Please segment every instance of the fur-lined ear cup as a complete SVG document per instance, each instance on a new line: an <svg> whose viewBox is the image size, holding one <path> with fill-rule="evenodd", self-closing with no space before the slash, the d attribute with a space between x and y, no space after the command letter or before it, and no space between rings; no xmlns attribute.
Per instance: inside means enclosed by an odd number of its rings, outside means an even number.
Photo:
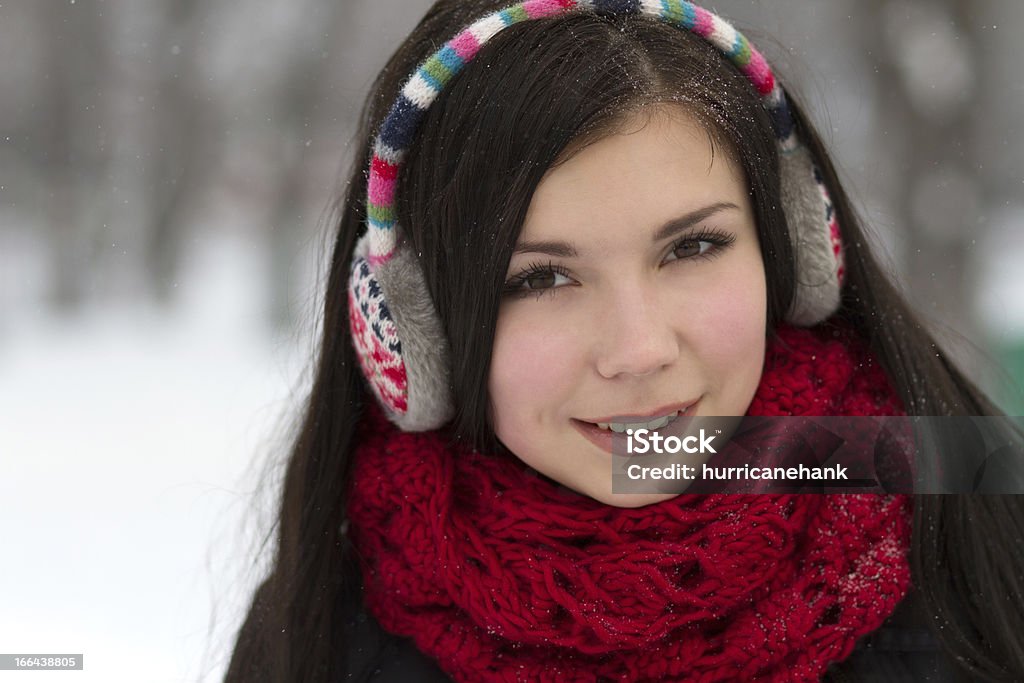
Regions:
<svg viewBox="0 0 1024 683"><path fill-rule="evenodd" d="M388 260L373 267L368 257L370 235L366 234L358 243L353 261L349 285L349 324L354 345L364 376L391 421L405 431L423 431L437 428L450 420L454 414L449 365L450 351L438 315L429 296L423 273L412 251L401 243Z"/></svg>
<svg viewBox="0 0 1024 683"><path fill-rule="evenodd" d="M792 303L785 320L797 326L810 327L827 319L839 308L844 270L842 249L839 228L832 203L822 177L806 147L799 145L793 149L780 152L781 193L796 262L796 284Z"/></svg>

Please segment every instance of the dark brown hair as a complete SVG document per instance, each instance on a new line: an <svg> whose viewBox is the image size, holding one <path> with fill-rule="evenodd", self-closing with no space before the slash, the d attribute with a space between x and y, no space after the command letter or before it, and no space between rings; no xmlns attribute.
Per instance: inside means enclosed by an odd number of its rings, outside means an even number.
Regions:
<svg viewBox="0 0 1024 683"><path fill-rule="evenodd" d="M457 410L452 434L482 448L498 447L487 420L487 380L495 325L506 268L533 193L545 172L580 134L598 137L639 106L668 100L680 103L730 146L746 174L757 221L769 293L768 327L778 324L791 299L796 271L785 218L781 211L777 152L770 121L752 86L710 44L687 33L647 19L576 15L519 23L500 33L456 76L426 116L399 178L398 217L421 256L427 282L451 345ZM355 429L368 398L349 337L346 289L352 250L364 227L367 164L373 135L404 82L422 60L459 29L505 3L492 0L440 0L431 9L379 75L363 113L360 148L339 204L315 376L288 465L275 529L272 571L258 592L237 643L227 681L333 681L343 678L345 646L337 607L345 593L358 590L359 571L341 538ZM913 578L938 637L958 664L974 677L992 680L1024 677L1024 610L1021 561L1011 544L995 545L997 534L1019 543L1024 534L1024 510L1013 496L917 496L912 547ZM887 371L910 415L992 415L998 410L945 357L879 267L821 141L795 101L791 103L796 124L819 161L844 232L847 278L840 315L859 329Z"/></svg>

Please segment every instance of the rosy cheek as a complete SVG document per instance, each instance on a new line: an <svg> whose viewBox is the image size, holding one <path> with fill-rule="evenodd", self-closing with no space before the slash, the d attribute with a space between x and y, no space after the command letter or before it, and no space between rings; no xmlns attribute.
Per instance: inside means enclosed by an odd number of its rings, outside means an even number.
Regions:
<svg viewBox="0 0 1024 683"><path fill-rule="evenodd" d="M709 300L710 305L706 313L709 319L703 328L723 346L723 351L735 352L737 346L741 347L753 337L763 336L766 312L766 296L762 283L748 281L732 280L723 284Z"/></svg>
<svg viewBox="0 0 1024 683"><path fill-rule="evenodd" d="M578 346L566 338L566 331L550 323L551 316L541 316L527 307L542 306L547 302L523 301L511 310L502 313L496 332L490 378L490 394L496 415L495 426L500 432L536 426L538 421L557 415L559 409L570 395L575 382L571 355L574 349L578 352Z"/></svg>
<svg viewBox="0 0 1024 683"><path fill-rule="evenodd" d="M722 276L708 286L704 300L707 306L702 306L700 320L696 322L696 332L701 355L720 386L726 393L727 403L736 405L722 406L730 411L745 411L745 406L740 406L745 395L748 399L759 382L764 352L766 316L766 292L760 258L742 267L723 269Z"/></svg>

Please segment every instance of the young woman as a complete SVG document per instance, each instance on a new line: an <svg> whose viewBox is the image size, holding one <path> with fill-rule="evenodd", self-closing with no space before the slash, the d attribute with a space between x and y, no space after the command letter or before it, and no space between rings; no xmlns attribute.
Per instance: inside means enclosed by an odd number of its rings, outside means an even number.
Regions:
<svg viewBox="0 0 1024 683"><path fill-rule="evenodd" d="M1024 508L1010 496L689 495L612 493L610 431L631 423L662 424L681 415L991 415L998 411L943 355L877 266L820 139L756 50L725 22L703 9L675 0L533 0L511 7L492 0L439 0L392 58L374 85L363 119L364 140L343 199L328 284L319 366L284 482L273 570L257 593L232 658L227 681L444 680L1018 680L1024 678Z"/></svg>

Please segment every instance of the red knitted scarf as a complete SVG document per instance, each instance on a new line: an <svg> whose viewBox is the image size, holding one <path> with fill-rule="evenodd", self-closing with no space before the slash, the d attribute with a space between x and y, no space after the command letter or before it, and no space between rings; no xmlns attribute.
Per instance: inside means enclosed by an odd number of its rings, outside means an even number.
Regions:
<svg viewBox="0 0 1024 683"><path fill-rule="evenodd" d="M444 433L401 433L373 410L363 421L349 507L352 539L361 558L366 606L387 631L409 638L458 681L818 680L830 662L846 659L858 638L879 628L908 590L909 498L902 495L684 495L639 509L614 508L567 490L535 474L513 457L480 454L453 447ZM901 415L887 377L852 333L826 324L813 330L780 329L768 349L762 380L749 411L751 415Z"/></svg>

